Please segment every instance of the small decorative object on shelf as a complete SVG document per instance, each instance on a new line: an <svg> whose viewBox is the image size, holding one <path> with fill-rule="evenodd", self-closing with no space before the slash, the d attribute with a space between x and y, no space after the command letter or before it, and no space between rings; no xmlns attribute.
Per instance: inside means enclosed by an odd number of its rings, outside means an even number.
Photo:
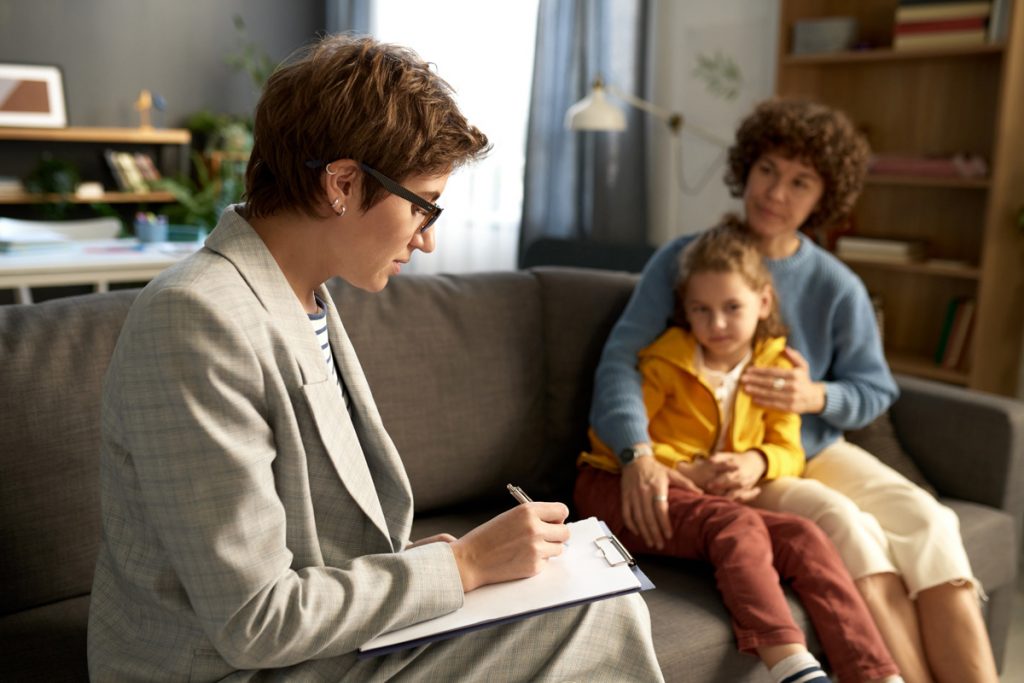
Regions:
<svg viewBox="0 0 1024 683"><path fill-rule="evenodd" d="M156 215L151 212L147 213L140 212L135 215L134 226L135 234L139 241L144 243L157 242L166 242L168 239L168 225L167 216L163 215Z"/></svg>
<svg viewBox="0 0 1024 683"><path fill-rule="evenodd" d="M852 49L857 42L858 24L855 18L847 16L830 17L798 20L793 24L793 41L792 54L813 54L839 52Z"/></svg>
<svg viewBox="0 0 1024 683"><path fill-rule="evenodd" d="M143 129L152 129L150 114L153 104L152 95L148 89L141 90L138 98L134 104L134 108L139 111L140 121L139 127Z"/></svg>
<svg viewBox="0 0 1024 683"><path fill-rule="evenodd" d="M61 70L56 66L23 65L17 64L0 64L0 126L61 128L67 125L67 116Z"/></svg>

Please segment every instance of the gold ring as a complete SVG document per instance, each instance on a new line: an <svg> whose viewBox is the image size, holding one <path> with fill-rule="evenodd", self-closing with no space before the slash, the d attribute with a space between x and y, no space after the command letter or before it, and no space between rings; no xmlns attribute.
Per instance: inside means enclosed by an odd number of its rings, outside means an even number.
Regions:
<svg viewBox="0 0 1024 683"><path fill-rule="evenodd" d="M653 500L656 502L664 502L668 500L668 496L663 494L664 495L657 495L653 496Z"/></svg>
<svg viewBox="0 0 1024 683"><path fill-rule="evenodd" d="M785 388L786 384L786 380L781 377L775 377L772 383L772 388L777 391L780 391Z"/></svg>

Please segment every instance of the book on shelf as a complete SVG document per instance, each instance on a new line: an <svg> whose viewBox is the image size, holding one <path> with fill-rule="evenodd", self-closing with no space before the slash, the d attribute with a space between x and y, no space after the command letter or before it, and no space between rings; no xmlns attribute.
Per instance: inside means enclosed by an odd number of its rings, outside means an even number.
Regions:
<svg viewBox="0 0 1024 683"><path fill-rule="evenodd" d="M157 182L161 180L162 176L157 168L155 163L151 156L142 152L137 152L133 155L135 164L144 180L150 187Z"/></svg>
<svg viewBox="0 0 1024 683"><path fill-rule="evenodd" d="M942 348L941 367L948 369L955 369L960 367L965 359L970 336L973 325L976 302L972 297L955 299L955 309L949 324L947 333Z"/></svg>
<svg viewBox="0 0 1024 683"><path fill-rule="evenodd" d="M984 17L956 17L952 18L924 21L902 22L897 23L894 29L895 35L931 34L951 32L984 30L986 26L986 21Z"/></svg>
<svg viewBox="0 0 1024 683"><path fill-rule="evenodd" d="M1012 0L994 0L991 12L988 29L988 39L990 43L999 43L1005 41L1007 34L1010 10Z"/></svg>
<svg viewBox="0 0 1024 683"><path fill-rule="evenodd" d="M918 33L897 33L894 38L893 48L897 50L910 49L923 49L973 46L987 44L987 31L983 28L971 30Z"/></svg>
<svg viewBox="0 0 1024 683"><path fill-rule="evenodd" d="M150 191L150 182L160 179L157 177L152 181L147 176L152 177L156 170L151 158L146 155L108 149L104 151L104 156L118 189L123 192L144 193ZM145 160L140 163L139 156L148 159L148 165Z"/></svg>
<svg viewBox="0 0 1024 683"><path fill-rule="evenodd" d="M836 243L836 255L843 259L860 259L876 261L899 263L908 263L924 260L926 253L924 242L913 240L903 240L884 238L876 238L848 235L839 237Z"/></svg>
<svg viewBox="0 0 1024 683"><path fill-rule="evenodd" d="M884 303L881 295L879 294L869 292L869 296L876 319L876 323L879 331L879 337L884 343L885 337Z"/></svg>
<svg viewBox="0 0 1024 683"><path fill-rule="evenodd" d="M960 298L953 298L948 302L940 331L940 335L934 356L934 362L936 366L941 366L944 359L950 332L958 308L963 299Z"/></svg>
<svg viewBox="0 0 1024 683"><path fill-rule="evenodd" d="M989 173L988 163L979 155L961 154L940 157L936 156L902 155L891 154L871 156L868 165L869 173L875 175L896 175L950 178L986 178Z"/></svg>
<svg viewBox="0 0 1024 683"><path fill-rule="evenodd" d="M944 2L939 0L930 0L926 2L911 2L907 0L900 0L895 15L896 23L939 20L955 18L973 18L980 17L984 19L989 17L992 11L992 0L977 0Z"/></svg>

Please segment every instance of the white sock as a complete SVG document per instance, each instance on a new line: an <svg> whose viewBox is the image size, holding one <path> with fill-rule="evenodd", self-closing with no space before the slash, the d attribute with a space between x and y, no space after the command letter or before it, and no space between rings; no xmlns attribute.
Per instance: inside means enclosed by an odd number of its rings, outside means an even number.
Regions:
<svg viewBox="0 0 1024 683"><path fill-rule="evenodd" d="M828 683L829 681L816 658L807 651L803 651L789 656L778 662L770 669L770 673L776 683Z"/></svg>

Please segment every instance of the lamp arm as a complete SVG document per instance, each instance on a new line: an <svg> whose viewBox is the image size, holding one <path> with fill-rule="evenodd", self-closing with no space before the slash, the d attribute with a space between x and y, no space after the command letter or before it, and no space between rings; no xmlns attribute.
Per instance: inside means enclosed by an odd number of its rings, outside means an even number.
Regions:
<svg viewBox="0 0 1024 683"><path fill-rule="evenodd" d="M678 136L684 124L694 133L713 143L723 147L729 147L731 142L702 127L687 121L681 113L671 111L623 91L611 84L603 84L606 90L634 107L650 114L667 124L673 134Z"/></svg>

